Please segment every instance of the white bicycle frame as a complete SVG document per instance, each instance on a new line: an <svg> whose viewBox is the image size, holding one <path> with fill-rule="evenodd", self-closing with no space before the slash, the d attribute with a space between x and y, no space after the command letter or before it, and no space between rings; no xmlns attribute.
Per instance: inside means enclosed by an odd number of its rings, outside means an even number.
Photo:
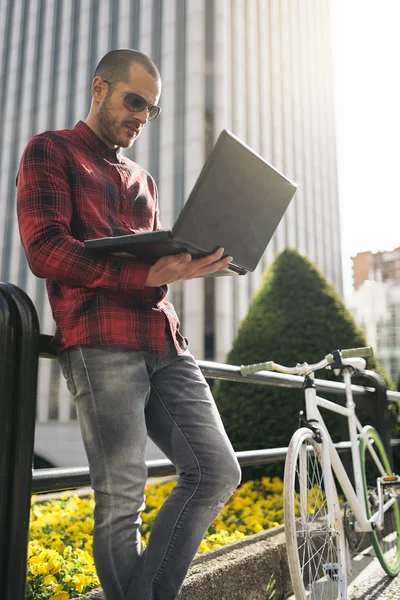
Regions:
<svg viewBox="0 0 400 600"><path fill-rule="evenodd" d="M318 396L315 387L305 388L306 414L308 420L315 419L323 441L322 446L322 463L325 480L325 491L329 517L332 527L334 522L334 493L335 485L332 472L333 469L356 520L354 525L356 531L365 532L374 529L382 529L384 514L395 501L394 496L383 505L383 495L378 481L378 489L380 497L379 508L369 519L367 516L362 476L358 434L363 437L383 478L386 473L370 441L365 433L361 424L355 414L355 407L351 387L351 372L346 368L343 373L346 390L346 407L342 406ZM337 451L333 443L318 407L328 410L346 417L348 421L355 486L355 491L352 485ZM314 380L314 373L310 373L309 377Z"/></svg>

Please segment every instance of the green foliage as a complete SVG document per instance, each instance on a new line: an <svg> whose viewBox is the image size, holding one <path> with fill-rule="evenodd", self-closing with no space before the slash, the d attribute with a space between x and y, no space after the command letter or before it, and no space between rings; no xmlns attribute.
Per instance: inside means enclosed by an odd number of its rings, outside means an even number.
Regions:
<svg viewBox="0 0 400 600"><path fill-rule="evenodd" d="M276 579L274 575L275 574L271 574L270 578L265 589L267 600L277 600L276 589Z"/></svg>
<svg viewBox="0 0 400 600"><path fill-rule="evenodd" d="M261 286L254 296L249 311L240 328L232 349L227 358L227 363L237 365L255 363L268 360L287 365L294 365L299 362L316 362L333 350L368 345L364 333L357 325L342 300L317 267L295 250L288 249L279 255L264 275ZM224 381L218 384L214 390L214 395L228 434L236 451L287 446L294 431L298 425L298 413L303 407L303 395L301 390ZM259 477L266 474L282 476L283 463L244 469L244 479ZM325 413L324 417L341 439L343 435L341 422L336 416ZM389 381L373 356L367 363L367 368L375 370ZM318 371L317 378L336 379L331 371ZM331 396L337 402L340 396Z"/></svg>

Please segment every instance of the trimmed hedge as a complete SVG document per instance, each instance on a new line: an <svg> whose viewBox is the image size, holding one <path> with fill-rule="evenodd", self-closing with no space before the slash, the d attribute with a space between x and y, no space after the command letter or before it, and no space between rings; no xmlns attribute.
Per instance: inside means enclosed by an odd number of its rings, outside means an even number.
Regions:
<svg viewBox="0 0 400 600"><path fill-rule="evenodd" d="M270 360L287 365L294 365L299 362L315 363L333 350L368 345L364 333L356 324L352 316L335 290L316 266L295 250L288 249L279 255L265 273L260 288L255 294L248 313L242 323L232 349L227 358L227 364L240 365ZM301 390L268 387L227 381L221 381L214 387L214 395L228 434L236 451L287 446L293 433L298 426L298 415L303 406L303 395ZM265 475L282 477L283 463L244 468L244 480ZM337 434L334 438L343 438L342 425L337 416L325 412L324 417ZM368 360L367 368L375 370L388 380L382 368L374 357ZM336 379L331 371L318 371L317 378ZM337 402L339 397L331 397Z"/></svg>

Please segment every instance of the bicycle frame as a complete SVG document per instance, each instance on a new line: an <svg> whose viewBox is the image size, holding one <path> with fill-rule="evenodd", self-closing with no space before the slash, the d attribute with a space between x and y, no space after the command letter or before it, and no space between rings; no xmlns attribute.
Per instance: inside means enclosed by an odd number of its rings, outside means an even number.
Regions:
<svg viewBox="0 0 400 600"><path fill-rule="evenodd" d="M370 531L383 528L383 514L396 501L393 497L382 506L380 501L380 509L373 513L369 520L367 517L359 451L359 443L357 433L364 438L382 476L386 474L372 445L364 432L361 424L355 414L355 405L352 394L351 385L351 372L345 368L344 373L344 380L346 388L346 407L338 405L317 395L316 386L305 388L306 414L308 420L315 419L321 432L323 443L322 461L326 480L326 487L325 491L329 513L333 516L334 490L332 468L338 480L355 517L355 530L362 532ZM327 410L341 415L347 418L348 422L351 447L352 461L355 485L354 489L328 431L318 407L322 407ZM314 380L314 373L310 373L309 378Z"/></svg>

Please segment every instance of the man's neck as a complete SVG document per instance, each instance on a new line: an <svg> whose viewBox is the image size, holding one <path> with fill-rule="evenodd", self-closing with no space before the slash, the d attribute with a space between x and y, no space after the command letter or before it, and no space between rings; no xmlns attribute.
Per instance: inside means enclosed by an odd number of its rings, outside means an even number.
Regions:
<svg viewBox="0 0 400 600"><path fill-rule="evenodd" d="M95 117L89 113L88 117L86 118L85 123L93 132L98 137L99 137L109 148L114 149L118 147L114 144L108 139L104 137L98 127L97 122Z"/></svg>

